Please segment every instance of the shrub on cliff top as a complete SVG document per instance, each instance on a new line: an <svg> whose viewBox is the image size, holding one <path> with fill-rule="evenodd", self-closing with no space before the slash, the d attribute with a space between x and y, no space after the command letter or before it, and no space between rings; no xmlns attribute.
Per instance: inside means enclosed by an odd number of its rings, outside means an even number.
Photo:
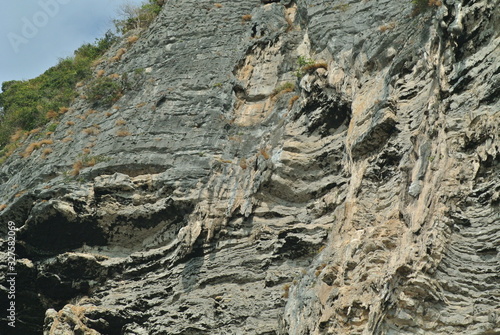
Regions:
<svg viewBox="0 0 500 335"><path fill-rule="evenodd" d="M41 75L33 79L24 81L9 81L2 84L3 91L0 95L0 107L4 109L0 117L0 149L8 143L11 136L17 129L30 130L37 128L56 118L71 102L78 94L76 88L77 84L88 80L92 74L91 63L104 54L111 45L116 41L117 37L108 31L103 38L97 39L95 43L86 43L74 52L74 56L62 59L54 66Z"/></svg>
<svg viewBox="0 0 500 335"><path fill-rule="evenodd" d="M114 21L115 26L119 32L124 34L129 31L135 29L139 29L148 27L149 25L156 17L160 12L165 0L147 0L146 2L138 6L127 2L121 6L119 10L119 15L123 18Z"/></svg>

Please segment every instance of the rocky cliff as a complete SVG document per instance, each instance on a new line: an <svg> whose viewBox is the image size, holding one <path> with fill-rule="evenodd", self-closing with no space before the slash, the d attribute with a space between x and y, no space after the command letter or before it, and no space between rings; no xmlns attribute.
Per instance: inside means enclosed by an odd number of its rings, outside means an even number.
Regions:
<svg viewBox="0 0 500 335"><path fill-rule="evenodd" d="M95 69L96 76L117 76L128 82L123 96L113 106L94 105L82 95L66 113L44 147L20 158L31 139L0 167L3 240L1 274L3 293L8 293L7 236L9 220L16 224L16 329L7 326L6 313L2 312L1 334L233 334L500 334L500 4L498 0L448 0L417 12L405 1L247 0L169 0L154 23L133 44L125 40L110 51Z"/></svg>

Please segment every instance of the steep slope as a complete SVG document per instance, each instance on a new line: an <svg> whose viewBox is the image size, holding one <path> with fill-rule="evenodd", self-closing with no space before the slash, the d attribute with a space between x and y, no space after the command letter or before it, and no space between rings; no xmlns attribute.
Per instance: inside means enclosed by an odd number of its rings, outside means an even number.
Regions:
<svg viewBox="0 0 500 335"><path fill-rule="evenodd" d="M411 5L384 1L239 1L171 0L137 42L117 44L95 70L96 76L118 76L128 89L114 105L94 104L83 97L74 102L45 146L53 150L48 155L39 150L19 158L28 143L0 167L3 234L10 220L17 225L16 302L17 334L140 334L492 334L500 332L499 299L500 198L499 1L451 1L413 15ZM2 321L2 331L15 332Z"/></svg>

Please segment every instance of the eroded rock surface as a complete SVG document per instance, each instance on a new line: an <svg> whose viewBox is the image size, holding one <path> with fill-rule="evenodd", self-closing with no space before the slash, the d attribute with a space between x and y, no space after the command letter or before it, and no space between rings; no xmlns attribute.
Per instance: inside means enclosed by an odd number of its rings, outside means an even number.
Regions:
<svg viewBox="0 0 500 335"><path fill-rule="evenodd" d="M53 153L44 158L37 150L27 158L12 157L0 167L0 203L8 206L0 213L2 233L6 233L9 219L17 223L18 334L315 334L494 334L500 332L500 100L500 7L498 1L449 1L416 15L410 4L386 1L272 1L238 0L215 2L204 0L167 1L156 21L132 44L117 45L106 57L110 58L120 48L128 49L119 62L104 61L94 70L128 77L130 90L111 108L92 105L83 98L76 101L53 134ZM299 56L316 64L305 69L296 63ZM1 277L5 275L7 255L2 253ZM81 169L75 172L74 163L80 161Z"/></svg>

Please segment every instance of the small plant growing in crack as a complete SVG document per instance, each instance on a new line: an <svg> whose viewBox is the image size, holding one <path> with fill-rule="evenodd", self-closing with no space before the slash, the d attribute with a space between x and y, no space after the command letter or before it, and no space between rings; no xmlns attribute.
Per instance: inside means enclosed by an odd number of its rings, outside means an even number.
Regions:
<svg viewBox="0 0 500 335"><path fill-rule="evenodd" d="M322 68L327 69L328 67L327 63L323 62L316 62L315 60L308 58L304 56L299 56L297 60L298 67L296 71L294 73L297 78L301 79L305 74L310 73L316 70L317 69Z"/></svg>
<svg viewBox="0 0 500 335"><path fill-rule="evenodd" d="M290 82L285 82L277 87L272 91L271 96L273 98L279 95L287 93L292 92L295 90L295 84L294 84Z"/></svg>
<svg viewBox="0 0 500 335"><path fill-rule="evenodd" d="M70 176L77 176L79 175L81 170L86 167L91 167L101 162L106 162L112 159L102 155L94 156L89 156L88 154L84 154L84 155L79 157L81 158L74 162L72 169L69 173Z"/></svg>
<svg viewBox="0 0 500 335"><path fill-rule="evenodd" d="M304 67L309 66L314 64L316 62L312 59L308 58L304 56L299 56L296 62L298 66L298 67L294 73L295 76L300 79L301 78L305 75L305 72L303 70Z"/></svg>
<svg viewBox="0 0 500 335"><path fill-rule="evenodd" d="M297 63L299 67L302 67L313 64L316 62L313 59L305 57L306 56L299 56L297 60Z"/></svg>

